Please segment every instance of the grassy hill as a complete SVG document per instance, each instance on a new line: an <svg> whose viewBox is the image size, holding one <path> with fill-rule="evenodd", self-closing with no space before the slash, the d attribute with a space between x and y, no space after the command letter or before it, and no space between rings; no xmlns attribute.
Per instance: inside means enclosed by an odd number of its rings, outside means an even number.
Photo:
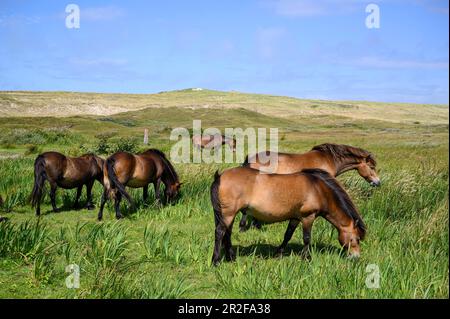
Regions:
<svg viewBox="0 0 450 319"><path fill-rule="evenodd" d="M231 109L242 108L266 115L300 120L305 117L329 115L346 117L351 119L366 120L377 120L402 123L448 124L448 106L442 105L427 105L396 103L382 103L358 101L339 101L309 100L278 96L232 92L224 92L208 90L198 90L187 89L177 91L163 92L155 94L109 94L66 92L0 92L0 117L23 116L31 117L50 116L60 117L82 115L108 115L151 108L180 107L196 110L213 109Z"/></svg>

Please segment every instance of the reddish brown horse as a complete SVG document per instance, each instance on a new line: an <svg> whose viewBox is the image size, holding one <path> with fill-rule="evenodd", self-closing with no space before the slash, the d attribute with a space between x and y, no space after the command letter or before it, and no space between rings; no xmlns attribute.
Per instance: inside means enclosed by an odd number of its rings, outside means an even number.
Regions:
<svg viewBox="0 0 450 319"><path fill-rule="evenodd" d="M304 245L304 254L308 255L311 236L311 229L316 216L322 216L337 228L339 242L349 252L350 256L356 257L360 255L360 247L359 243L365 236L366 228L356 208L348 195L335 178L325 171L318 169L307 169L298 173L282 175L274 174L262 174L258 171L247 167L239 167L226 170L220 175L216 172L215 179L211 186L211 200L215 217L215 245L212 261L215 266L220 260L220 251L223 243L225 250L225 256L228 261L234 260L235 256L231 242L232 227L235 217L241 210L262 221L269 223L280 222L290 220L282 244L278 247L277 254L282 254L287 244L291 238L298 224L302 221Z"/></svg>
<svg viewBox="0 0 450 319"><path fill-rule="evenodd" d="M87 202L85 207L88 209L93 209L92 196L92 189L95 179L103 184L103 173L102 169L104 161L103 159L92 154L87 154L80 157L69 157L57 152L46 152L37 157L34 164L34 185L31 197L32 207L36 207L36 215L40 216L40 204L43 193L45 181L48 181L50 185L50 195L52 207L54 212L58 211L56 204L56 191L58 186L64 189L70 189L77 188L77 192L74 207L78 207L83 186L86 185L87 193Z"/></svg>
<svg viewBox="0 0 450 319"><path fill-rule="evenodd" d="M266 159L277 159L276 170L270 173L283 174L288 174L298 172L304 169L317 168L324 170L334 177L351 170L357 170L360 176L373 186L380 186L381 182L377 174L376 167L377 164L373 154L363 149L347 145L325 143L313 147L311 151L301 154L296 154L269 152L260 153L246 158L243 166L249 167L263 171L269 167L269 163ZM246 217L244 214L240 223L240 231L246 231L250 225L246 223ZM260 224L254 220L254 225L259 228Z"/></svg>
<svg viewBox="0 0 450 319"><path fill-rule="evenodd" d="M125 186L133 188L143 188L143 197L145 201L148 196L148 184L153 183L155 190L155 195L158 202L160 201L160 187L161 181L165 186L165 202L174 200L179 194L181 184L177 174L173 166L162 151L155 149L150 149L142 153L136 155L125 152L119 152L114 154L107 159L104 166L104 190L98 215L98 220L102 220L104 206L108 196L115 199L115 210L116 218L119 219L123 217L120 211L120 202L123 195L133 207L133 201L130 196L126 191Z"/></svg>

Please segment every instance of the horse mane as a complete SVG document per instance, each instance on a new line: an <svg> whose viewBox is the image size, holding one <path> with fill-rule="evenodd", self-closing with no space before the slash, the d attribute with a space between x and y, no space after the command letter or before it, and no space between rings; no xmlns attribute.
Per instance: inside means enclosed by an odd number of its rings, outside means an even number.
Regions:
<svg viewBox="0 0 450 319"><path fill-rule="evenodd" d="M169 172L171 176L174 180L174 182L178 182L179 180L178 174L176 173L175 169L166 156L165 153L158 149L149 149L143 153L154 153L161 157L163 163Z"/></svg>
<svg viewBox="0 0 450 319"><path fill-rule="evenodd" d="M341 160L344 158L348 157L365 158L369 161L376 167L376 161L372 153L363 149L347 145L339 144L326 143L314 146L311 150L314 150L330 154L334 160Z"/></svg>
<svg viewBox="0 0 450 319"><path fill-rule="evenodd" d="M299 173L315 177L319 179L325 183L333 192L332 192L339 206L345 213L348 216L354 221L355 225L358 229L360 234L361 240L364 239L366 232L366 226L363 221L356 207L350 198L348 194L344 189L338 182L338 181L327 172L321 169L304 169Z"/></svg>
<svg viewBox="0 0 450 319"><path fill-rule="evenodd" d="M89 157L100 158L99 156L92 152L90 152L88 153L83 154L79 157Z"/></svg>

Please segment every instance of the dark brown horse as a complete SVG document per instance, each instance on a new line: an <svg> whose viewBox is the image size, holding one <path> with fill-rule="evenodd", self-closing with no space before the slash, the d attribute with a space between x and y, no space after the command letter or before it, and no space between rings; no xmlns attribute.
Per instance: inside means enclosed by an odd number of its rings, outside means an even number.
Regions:
<svg viewBox="0 0 450 319"><path fill-rule="evenodd" d="M278 247L277 254L282 254L300 221L303 228L304 254L308 255L311 236L311 229L316 216L322 216L337 228L339 242L349 253L353 257L357 257L361 254L359 242L365 237L366 228L359 213L348 195L335 178L325 171L318 169L307 169L298 173L282 175L276 174L262 174L258 171L247 167L239 167L226 170L220 175L216 172L215 179L211 186L211 200L215 217L215 245L212 260L214 265L219 264L221 246L224 245L226 259L231 262L235 257L231 242L232 227L235 217L241 210L262 221L269 223L280 222L290 220L282 244Z"/></svg>
<svg viewBox="0 0 450 319"><path fill-rule="evenodd" d="M119 152L112 155L107 159L104 165L104 190L98 215L98 220L102 220L104 206L108 196L115 199L115 210L116 218L119 219L123 217L120 211L120 203L122 196L126 198L131 205L134 206L132 198L126 191L125 186L133 188L143 188L143 197L145 201L148 197L148 184L153 183L155 190L155 196L158 202L160 202L160 187L161 181L165 186L165 202L171 201L175 199L179 193L181 184L177 174L173 166L162 151L155 149L150 149L142 153L136 155L125 152Z"/></svg>
<svg viewBox="0 0 450 319"><path fill-rule="evenodd" d="M288 174L298 172L304 169L317 168L327 171L331 175L336 177L350 170L357 170L360 176L373 186L380 186L381 182L377 174L376 167L377 164L373 154L363 149L347 145L325 143L313 147L311 151L305 153L299 154L268 152L260 153L246 158L243 166L249 167L263 171L268 168L270 163L266 160L271 158L277 160L276 169L270 173L283 174ZM240 231L246 231L250 225L246 223L246 217L244 214L240 223ZM260 224L254 220L254 225L259 228Z"/></svg>
<svg viewBox="0 0 450 319"><path fill-rule="evenodd" d="M45 181L48 181L50 185L50 195L52 207L54 212L58 211L56 204L56 193L57 187L68 189L77 188L77 192L74 207L78 207L83 186L86 185L87 193L87 202L85 208L90 209L94 208L92 201L92 188L95 181L96 180L103 184L103 174L102 169L104 161L103 159L92 154L87 154L80 157L69 157L57 152L45 152L37 157L34 164L34 185L31 197L32 207L36 207L36 215L40 216L40 204L43 193Z"/></svg>

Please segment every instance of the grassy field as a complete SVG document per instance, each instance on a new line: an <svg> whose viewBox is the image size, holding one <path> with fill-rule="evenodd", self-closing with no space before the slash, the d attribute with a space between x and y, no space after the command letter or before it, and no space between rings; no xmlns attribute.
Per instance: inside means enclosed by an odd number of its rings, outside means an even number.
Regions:
<svg viewBox="0 0 450 319"><path fill-rule="evenodd" d="M448 162L448 106L300 100L291 98L229 92L183 90L149 95L98 94L53 92L0 92L0 195L3 200L1 215L9 218L8 222L0 224L0 298L449 298ZM210 262L214 240L214 219L209 197L209 189L215 170L233 166L229 164L174 164L183 183L181 200L175 205L161 208L153 204L153 193L145 204L140 191L130 191L137 203L137 210L131 213L123 203L126 219L115 221L111 202L107 206L103 223L96 222L97 211L71 210L76 191L57 190L57 202L61 213L51 213L48 195L44 201L42 217L37 219L28 203L33 181L33 162L38 152L56 150L74 156L93 151L104 157L118 149L142 150L143 129L150 129L150 146L168 152L172 144L168 137L173 127L192 127L192 119L201 119L203 127L279 127L279 147L282 151L303 152L322 142L349 144L371 150L377 157L382 187L372 188L354 172L339 177L358 207L368 228L367 238L362 244L362 257L358 260L347 259L341 255L336 231L324 219L317 219L312 232L312 261L301 260L301 230L295 233L283 258L274 258L275 248L281 243L287 223L264 225L262 230L252 229L245 233L239 233L236 222L232 240L238 256L235 263L223 263L217 268L211 267ZM68 289L65 284L69 263L81 266L80 289ZM372 264L378 266L381 276L380 287L376 289L366 287L367 267ZM94 193L97 208L102 188L96 182Z"/></svg>

